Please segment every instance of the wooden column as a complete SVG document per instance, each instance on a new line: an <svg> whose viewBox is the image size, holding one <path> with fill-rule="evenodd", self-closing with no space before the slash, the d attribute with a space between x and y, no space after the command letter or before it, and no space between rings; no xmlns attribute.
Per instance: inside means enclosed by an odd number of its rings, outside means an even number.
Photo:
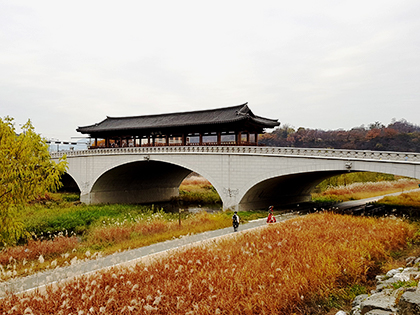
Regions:
<svg viewBox="0 0 420 315"><path fill-rule="evenodd" d="M203 145L203 136L201 132L199 135L199 144L200 146Z"/></svg>
<svg viewBox="0 0 420 315"><path fill-rule="evenodd" d="M217 144L220 145L221 145L221 132L219 132L221 131L217 132Z"/></svg>
<svg viewBox="0 0 420 315"><path fill-rule="evenodd" d="M169 135L165 135L166 141L166 146L169 146Z"/></svg>
<svg viewBox="0 0 420 315"><path fill-rule="evenodd" d="M97 146L97 139L95 136L94 145L96 149Z"/></svg>
<svg viewBox="0 0 420 315"><path fill-rule="evenodd" d="M182 134L181 138L181 142L182 146L185 146L186 144L186 135L184 134Z"/></svg>
<svg viewBox="0 0 420 315"><path fill-rule="evenodd" d="M258 133L255 133L255 143L258 147Z"/></svg>
<svg viewBox="0 0 420 315"><path fill-rule="evenodd" d="M249 146L250 138L249 131L248 133L247 131L246 138L247 143Z"/></svg>
<svg viewBox="0 0 420 315"><path fill-rule="evenodd" d="M237 145L241 145L242 139L241 140L242 136L242 133L240 132L239 131L237 135L237 139L236 143Z"/></svg>

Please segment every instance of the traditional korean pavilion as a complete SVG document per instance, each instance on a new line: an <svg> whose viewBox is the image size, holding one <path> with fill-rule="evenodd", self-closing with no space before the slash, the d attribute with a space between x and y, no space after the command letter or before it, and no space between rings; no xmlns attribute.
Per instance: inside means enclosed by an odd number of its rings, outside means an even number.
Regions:
<svg viewBox="0 0 420 315"><path fill-rule="evenodd" d="M270 119L254 115L247 103L245 104L215 109L154 115L123 117L109 117L97 124L77 128L77 131L86 134L95 139L94 147L117 147L140 146L167 146L178 145L182 146L193 145L258 145L258 134L262 134L265 128L273 128L280 125L277 119Z"/></svg>

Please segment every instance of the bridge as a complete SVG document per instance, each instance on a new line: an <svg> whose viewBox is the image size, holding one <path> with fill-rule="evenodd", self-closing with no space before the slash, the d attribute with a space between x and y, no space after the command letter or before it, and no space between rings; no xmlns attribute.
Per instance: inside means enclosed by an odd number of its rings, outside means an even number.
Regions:
<svg viewBox="0 0 420 315"><path fill-rule="evenodd" d="M65 154L69 165L67 173L63 178L63 184L77 187L81 194L81 201L88 204L111 203L153 203L170 201L172 197L178 196L180 184L189 173L195 172L208 179L220 196L223 204L223 209L236 209L240 210L265 209L270 205L281 205L309 201L311 189L326 178L349 172L373 172L386 173L420 179L420 153L368 151L308 148L241 146L162 146L160 147L140 147L108 148L52 153L51 158L56 161Z"/></svg>

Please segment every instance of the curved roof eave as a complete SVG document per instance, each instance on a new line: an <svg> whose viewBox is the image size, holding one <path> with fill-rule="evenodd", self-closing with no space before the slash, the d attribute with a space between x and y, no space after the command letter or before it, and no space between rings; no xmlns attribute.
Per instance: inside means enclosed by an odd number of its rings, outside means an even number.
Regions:
<svg viewBox="0 0 420 315"><path fill-rule="evenodd" d="M99 123L91 125L76 128L77 132L94 134L114 132L126 130L145 130L158 129L181 128L195 126L208 126L234 123L244 120L250 120L259 128L273 128L281 124L276 120L257 116L252 112L247 103L244 104L221 108L206 110L183 112L172 113L156 115L134 116L122 117L108 117Z"/></svg>

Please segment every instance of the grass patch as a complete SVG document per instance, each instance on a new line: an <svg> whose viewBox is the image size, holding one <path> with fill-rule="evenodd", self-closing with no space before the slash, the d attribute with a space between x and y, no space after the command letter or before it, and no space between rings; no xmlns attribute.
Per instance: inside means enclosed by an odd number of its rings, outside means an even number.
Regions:
<svg viewBox="0 0 420 315"><path fill-rule="evenodd" d="M403 193L399 195L395 196L387 196L378 201L378 203L391 206L406 207L413 207L418 208L420 205L420 191L415 191L417 192L411 192Z"/></svg>
<svg viewBox="0 0 420 315"><path fill-rule="evenodd" d="M396 289L403 288L417 287L418 285L418 280L412 280L408 281L399 281L391 284L392 288L396 290Z"/></svg>
<svg viewBox="0 0 420 315"><path fill-rule="evenodd" d="M350 184L330 187L320 193L313 193L311 198L315 201L321 201L325 202L330 201L342 201L358 200L388 194L406 191L418 188L419 181L415 179L401 179L393 181L367 182L362 183L358 182Z"/></svg>

